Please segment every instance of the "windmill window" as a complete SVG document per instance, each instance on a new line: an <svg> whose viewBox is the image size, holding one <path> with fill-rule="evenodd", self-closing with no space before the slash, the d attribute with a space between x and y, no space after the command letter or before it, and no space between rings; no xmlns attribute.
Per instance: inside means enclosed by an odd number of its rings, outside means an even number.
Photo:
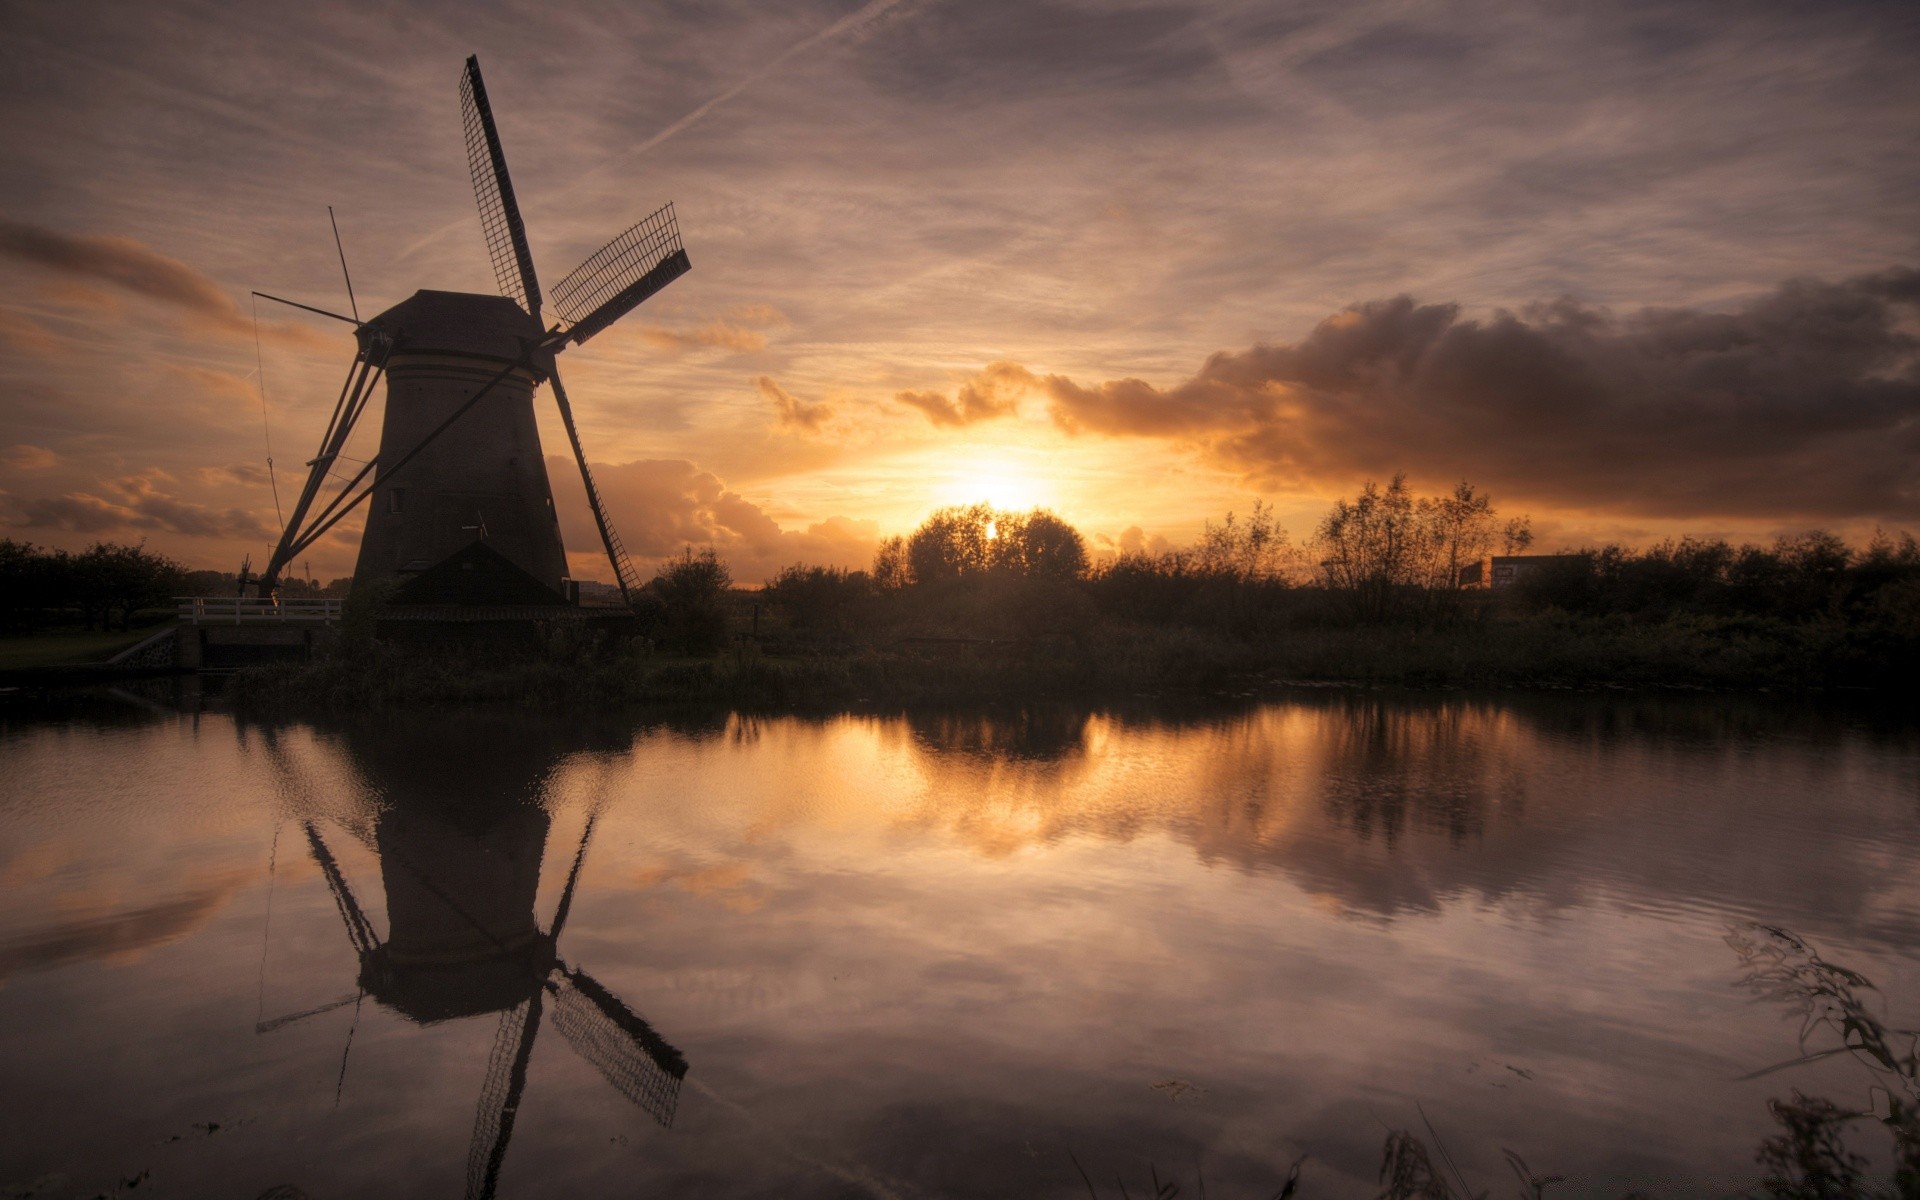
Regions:
<svg viewBox="0 0 1920 1200"><path fill-rule="evenodd" d="M400 513L404 511L404 501L405 489L397 487L390 490L388 494L390 513Z"/></svg>

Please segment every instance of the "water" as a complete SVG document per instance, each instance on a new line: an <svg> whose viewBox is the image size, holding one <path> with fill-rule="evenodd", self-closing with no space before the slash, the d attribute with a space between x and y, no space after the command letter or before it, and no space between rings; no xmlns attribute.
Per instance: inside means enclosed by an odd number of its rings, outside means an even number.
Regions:
<svg viewBox="0 0 1920 1200"><path fill-rule="evenodd" d="M1892 1023L1920 1026L1920 726L1863 708L1708 697L1413 698L1329 692L1232 709L678 720L545 720L513 713L266 727L119 698L6 710L0 734L0 1065L9 1098L0 1131L0 1194L257 1197L282 1184L312 1196L1086 1196L1083 1166L1103 1196L1150 1193L1152 1172L1216 1197L1271 1196L1301 1154L1303 1196L1371 1196L1389 1128L1436 1137L1475 1187L1514 1187L1502 1149L1570 1180L1550 1195L1726 1194L1755 1184L1769 1098L1796 1088L1865 1106L1873 1078L1849 1058L1741 1083L1739 1076L1794 1056L1797 1024L1739 987L1727 932L1753 920L1789 927L1880 985Z"/></svg>

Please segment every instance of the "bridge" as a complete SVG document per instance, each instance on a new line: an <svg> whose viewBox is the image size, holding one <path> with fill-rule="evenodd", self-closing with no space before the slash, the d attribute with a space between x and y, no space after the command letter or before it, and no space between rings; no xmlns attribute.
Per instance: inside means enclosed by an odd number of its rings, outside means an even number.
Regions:
<svg viewBox="0 0 1920 1200"><path fill-rule="evenodd" d="M337 622L341 616L343 602L336 598L288 599L249 597L176 597L178 618L187 625L324 624Z"/></svg>

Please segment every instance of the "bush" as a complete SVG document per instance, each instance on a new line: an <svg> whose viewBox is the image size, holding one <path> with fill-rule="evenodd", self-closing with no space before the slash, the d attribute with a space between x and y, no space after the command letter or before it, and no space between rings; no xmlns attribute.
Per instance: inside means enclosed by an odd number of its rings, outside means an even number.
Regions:
<svg viewBox="0 0 1920 1200"><path fill-rule="evenodd" d="M711 655L726 644L727 596L732 583L730 572L711 547L697 552L689 546L681 557L663 563L648 587L665 607L659 628L663 643L688 655Z"/></svg>
<svg viewBox="0 0 1920 1200"><path fill-rule="evenodd" d="M869 607L874 591L872 579L867 573L829 567L795 565L783 569L765 584L762 595L769 607L784 618L795 631L811 634L847 635L854 630Z"/></svg>

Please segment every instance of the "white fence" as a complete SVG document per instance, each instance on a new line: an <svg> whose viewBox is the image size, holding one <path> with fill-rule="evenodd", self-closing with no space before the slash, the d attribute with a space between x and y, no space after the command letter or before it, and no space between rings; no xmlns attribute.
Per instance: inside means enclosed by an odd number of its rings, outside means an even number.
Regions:
<svg viewBox="0 0 1920 1200"><path fill-rule="evenodd" d="M238 625L260 623L322 623L339 621L342 601L338 599L281 599L246 597L177 597L179 619L195 625L214 624Z"/></svg>

